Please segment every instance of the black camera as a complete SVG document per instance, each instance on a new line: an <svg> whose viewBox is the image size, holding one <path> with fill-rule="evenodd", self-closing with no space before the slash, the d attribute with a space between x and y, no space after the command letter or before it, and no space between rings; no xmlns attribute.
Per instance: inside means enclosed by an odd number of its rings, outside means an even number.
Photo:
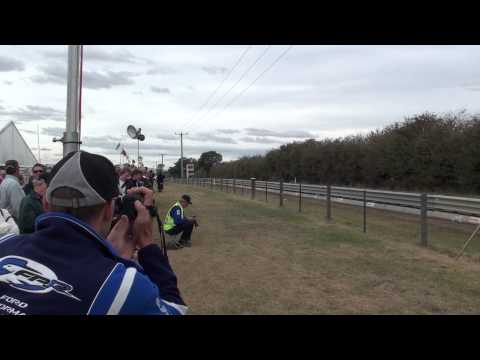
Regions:
<svg viewBox="0 0 480 360"><path fill-rule="evenodd" d="M136 193L131 193L133 194L126 195L116 200L115 208L115 214L119 219L123 215L127 216L130 222L133 222L137 216L137 212L134 204L137 200L143 203L144 198L142 194Z"/></svg>

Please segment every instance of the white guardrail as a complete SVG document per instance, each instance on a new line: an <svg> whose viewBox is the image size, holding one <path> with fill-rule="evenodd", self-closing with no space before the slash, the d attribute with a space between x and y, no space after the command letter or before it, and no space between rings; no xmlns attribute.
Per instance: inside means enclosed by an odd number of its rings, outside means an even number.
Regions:
<svg viewBox="0 0 480 360"><path fill-rule="evenodd" d="M382 205L420 210L422 205L421 200L422 193L398 192L356 188L330 186L330 193L331 200L337 202L347 202L353 205L361 205L357 202L368 202L369 206ZM433 195L427 194L427 210L430 212L438 212L480 218L480 198L447 196L443 195ZM323 200L327 198L327 185L319 185L292 183L283 183L283 194L289 195L299 196L301 187L301 196L307 198L311 198ZM223 186L227 188L237 188L251 191L252 184L252 180L236 179L204 178L191 178L181 180L182 182L208 186ZM255 190L280 194L280 182L262 181L255 180Z"/></svg>

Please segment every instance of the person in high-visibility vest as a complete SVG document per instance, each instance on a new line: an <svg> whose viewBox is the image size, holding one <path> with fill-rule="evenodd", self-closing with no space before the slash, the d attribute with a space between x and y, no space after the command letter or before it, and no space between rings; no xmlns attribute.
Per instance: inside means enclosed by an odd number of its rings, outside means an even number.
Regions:
<svg viewBox="0 0 480 360"><path fill-rule="evenodd" d="M184 209L192 204L190 195L182 195L181 199L173 205L168 211L165 219L164 226L164 230L167 234L172 235L182 234L177 244L176 243L177 247L191 247L191 235L193 231L193 227L199 226L195 218L196 217L188 218L184 217Z"/></svg>

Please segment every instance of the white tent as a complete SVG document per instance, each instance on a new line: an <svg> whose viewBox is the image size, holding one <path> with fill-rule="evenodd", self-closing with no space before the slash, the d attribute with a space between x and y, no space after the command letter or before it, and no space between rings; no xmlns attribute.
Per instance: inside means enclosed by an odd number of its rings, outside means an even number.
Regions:
<svg viewBox="0 0 480 360"><path fill-rule="evenodd" d="M0 130L0 164L4 164L8 160L17 160L21 167L32 167L37 161L33 153L15 125L13 121L10 121L4 128Z"/></svg>

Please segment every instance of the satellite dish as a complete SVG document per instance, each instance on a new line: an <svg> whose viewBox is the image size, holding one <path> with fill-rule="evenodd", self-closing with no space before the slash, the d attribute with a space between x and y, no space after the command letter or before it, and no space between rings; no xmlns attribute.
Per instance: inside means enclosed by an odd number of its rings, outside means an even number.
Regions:
<svg viewBox="0 0 480 360"><path fill-rule="evenodd" d="M135 127L131 125L130 124L127 128L127 132L129 136L133 139L136 139L138 135L138 133Z"/></svg>
<svg viewBox="0 0 480 360"><path fill-rule="evenodd" d="M143 141L145 140L145 136L142 134L138 134L137 136L138 140Z"/></svg>

